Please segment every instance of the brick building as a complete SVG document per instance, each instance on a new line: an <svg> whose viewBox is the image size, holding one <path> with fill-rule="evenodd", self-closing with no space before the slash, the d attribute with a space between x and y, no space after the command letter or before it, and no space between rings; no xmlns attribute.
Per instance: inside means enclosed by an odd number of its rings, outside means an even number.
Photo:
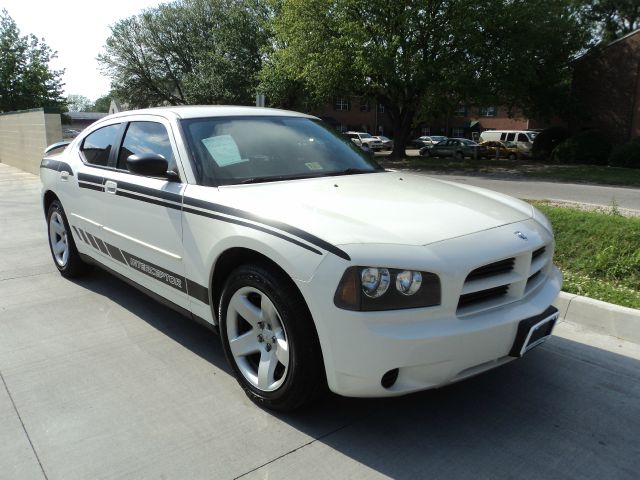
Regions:
<svg viewBox="0 0 640 480"><path fill-rule="evenodd" d="M420 124L412 131L412 136L431 135L442 135L453 137L477 138L480 132L487 130L525 130L538 127L526 117L516 114L510 116L507 108L494 106L482 107L473 107L461 106L449 117L444 117ZM334 98L332 103L327 103L320 109L311 113L333 125L340 131L354 130L391 136L393 131L391 121L383 105L372 102L356 96L339 96Z"/></svg>
<svg viewBox="0 0 640 480"><path fill-rule="evenodd" d="M580 114L570 125L573 132L590 129L596 129L606 133L615 144L625 143L640 135L640 29L639 29L601 48L593 50L575 61L572 88L572 95L581 110Z"/></svg>

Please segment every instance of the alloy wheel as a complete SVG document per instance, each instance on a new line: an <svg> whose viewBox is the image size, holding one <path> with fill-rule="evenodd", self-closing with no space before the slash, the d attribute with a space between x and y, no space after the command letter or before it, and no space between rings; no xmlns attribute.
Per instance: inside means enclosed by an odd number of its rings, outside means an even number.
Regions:
<svg viewBox="0 0 640 480"><path fill-rule="evenodd" d="M70 251L68 235L61 215L56 210L50 215L49 226L49 239L54 258L57 264L61 267L65 267L68 261Z"/></svg>
<svg viewBox="0 0 640 480"><path fill-rule="evenodd" d="M288 337L279 313L271 300L262 292L256 288L247 286L239 289L234 293L228 304L226 319L226 333L229 347L235 363L246 380L253 386L262 391L268 392L277 390L285 381L288 371L290 356Z"/></svg>

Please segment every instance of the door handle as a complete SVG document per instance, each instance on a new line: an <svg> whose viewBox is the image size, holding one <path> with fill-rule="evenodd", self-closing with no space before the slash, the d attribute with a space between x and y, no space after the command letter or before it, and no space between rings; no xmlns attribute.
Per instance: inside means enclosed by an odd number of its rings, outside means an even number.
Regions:
<svg viewBox="0 0 640 480"><path fill-rule="evenodd" d="M109 180L107 180L104 185L106 193L115 194L116 194L117 187L117 183L113 181Z"/></svg>

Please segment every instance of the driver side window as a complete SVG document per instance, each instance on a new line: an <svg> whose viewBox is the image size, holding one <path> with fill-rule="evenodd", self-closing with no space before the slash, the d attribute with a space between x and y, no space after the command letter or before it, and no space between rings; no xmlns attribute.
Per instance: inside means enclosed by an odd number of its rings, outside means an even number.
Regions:
<svg viewBox="0 0 640 480"><path fill-rule="evenodd" d="M117 168L123 170L128 170L126 160L131 155L137 155L150 153L161 154L168 162L168 170L172 171L176 171L176 164L173 152L167 131L164 125L155 122L141 121L135 121L130 123L125 134L123 142L118 155Z"/></svg>

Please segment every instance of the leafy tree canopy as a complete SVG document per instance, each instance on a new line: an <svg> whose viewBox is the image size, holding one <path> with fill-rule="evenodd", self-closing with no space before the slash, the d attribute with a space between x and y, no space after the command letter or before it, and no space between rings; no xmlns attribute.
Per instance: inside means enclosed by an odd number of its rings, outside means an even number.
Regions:
<svg viewBox="0 0 640 480"><path fill-rule="evenodd" d="M581 0L583 18L591 24L596 39L604 43L608 43L633 31L640 28L640 1L636 0Z"/></svg>
<svg viewBox="0 0 640 480"><path fill-rule="evenodd" d="M73 112L88 112L92 111L94 107L94 103L88 98L86 96L74 94L71 94L67 96L66 100L68 111Z"/></svg>
<svg viewBox="0 0 640 480"><path fill-rule="evenodd" d="M261 50L267 42L266 22L268 17L268 10L261 0L177 0L145 11L141 14L120 21L113 26L104 51L98 58L112 82L113 93L121 100L133 107L188 104L230 104L251 103L256 93L257 75L262 63Z"/></svg>
<svg viewBox="0 0 640 480"><path fill-rule="evenodd" d="M44 107L60 107L64 106L62 91L63 84L61 78L64 70L50 70L49 63L57 55L44 42L32 34L22 36L17 26L6 10L2 10L0 17L0 111L10 111Z"/></svg>
<svg viewBox="0 0 640 480"><path fill-rule="evenodd" d="M92 111L104 113L108 113L111 103L111 102L114 97L111 93L100 97L96 100Z"/></svg>
<svg viewBox="0 0 640 480"><path fill-rule="evenodd" d="M394 155L404 155L405 142L416 116L439 111L448 112L461 103L518 105L527 114L550 114L555 106L565 98L569 77L569 61L586 43L586 31L575 16L576 6L571 0L548 2L544 0L402 0L391 2L384 0L278 0L273 26L275 37L272 51L261 75L261 88L274 105L290 105L297 95L306 94L312 102L319 103L336 94L362 95L385 105L394 125Z"/></svg>

